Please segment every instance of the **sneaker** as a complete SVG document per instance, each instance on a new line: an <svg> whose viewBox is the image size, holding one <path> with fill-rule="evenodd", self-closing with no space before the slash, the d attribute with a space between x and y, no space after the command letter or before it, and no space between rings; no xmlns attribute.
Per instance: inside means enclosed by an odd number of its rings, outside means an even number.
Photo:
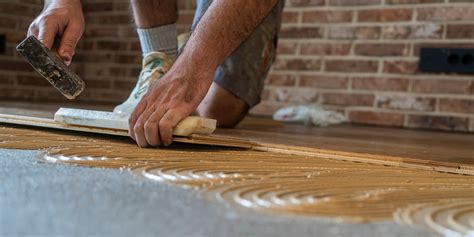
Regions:
<svg viewBox="0 0 474 237"><path fill-rule="evenodd" d="M177 39L178 45L178 54L180 54L184 48L184 47L186 44L190 37L190 33L183 33L179 35Z"/></svg>
<svg viewBox="0 0 474 237"><path fill-rule="evenodd" d="M138 81L136 85L131 94L127 100L121 104L115 107L113 111L115 113L124 113L131 114L134 110L136 106L140 101L142 97L146 94L151 85L164 75L172 66L172 61L170 57L164 53L158 52L152 52L144 56L142 68Z"/></svg>

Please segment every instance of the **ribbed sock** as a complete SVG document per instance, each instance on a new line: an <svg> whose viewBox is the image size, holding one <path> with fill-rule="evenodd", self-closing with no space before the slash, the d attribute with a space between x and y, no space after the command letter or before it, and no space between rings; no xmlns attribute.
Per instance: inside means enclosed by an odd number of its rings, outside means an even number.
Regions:
<svg viewBox="0 0 474 237"><path fill-rule="evenodd" d="M156 51L165 53L169 56L174 60L177 54L177 24L171 24L158 27L150 28L138 28L137 30L139 37L143 55L145 55L151 52Z"/></svg>

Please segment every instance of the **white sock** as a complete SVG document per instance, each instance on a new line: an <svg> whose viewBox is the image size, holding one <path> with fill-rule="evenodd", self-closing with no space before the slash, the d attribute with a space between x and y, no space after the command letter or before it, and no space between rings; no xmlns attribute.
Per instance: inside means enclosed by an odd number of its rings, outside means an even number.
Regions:
<svg viewBox="0 0 474 237"><path fill-rule="evenodd" d="M138 28L137 30L139 37L143 55L145 55L151 52L156 51L165 53L169 56L174 60L177 54L177 24L170 24L162 26L151 28Z"/></svg>

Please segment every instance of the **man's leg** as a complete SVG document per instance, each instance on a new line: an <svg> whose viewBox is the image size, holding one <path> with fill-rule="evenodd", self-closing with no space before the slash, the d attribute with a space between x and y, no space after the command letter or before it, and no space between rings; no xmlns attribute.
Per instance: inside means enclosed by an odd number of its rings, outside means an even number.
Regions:
<svg viewBox="0 0 474 237"><path fill-rule="evenodd" d="M177 30L176 23L178 19L177 0L131 0L131 3L134 17L142 49L144 56L148 53L157 51L165 53L174 58L176 57L177 45Z"/></svg>
<svg viewBox="0 0 474 237"><path fill-rule="evenodd" d="M216 119L219 127L235 127L244 117L247 113L249 109L249 105L243 100L228 90L225 89L219 85L217 83L213 82L206 96L197 109L197 113L201 116Z"/></svg>
<svg viewBox="0 0 474 237"><path fill-rule="evenodd" d="M172 64L177 52L177 31L176 22L178 17L177 8L177 0L131 0L132 7L142 50L144 58L141 72L135 87L126 101L115 108L113 112L120 113L132 113L138 103L153 83L164 75L168 71Z"/></svg>
<svg viewBox="0 0 474 237"><path fill-rule="evenodd" d="M243 44L221 65L218 68L214 78L214 82L205 98L196 111L201 116L217 119L219 127L233 127L239 123L247 113L249 109L259 103L265 80L271 65L275 57L277 38L280 29L281 15L284 4L284 0L280 0L274 8L264 20L261 24ZM194 29L212 1L208 0L199 0L197 9L193 25Z"/></svg>

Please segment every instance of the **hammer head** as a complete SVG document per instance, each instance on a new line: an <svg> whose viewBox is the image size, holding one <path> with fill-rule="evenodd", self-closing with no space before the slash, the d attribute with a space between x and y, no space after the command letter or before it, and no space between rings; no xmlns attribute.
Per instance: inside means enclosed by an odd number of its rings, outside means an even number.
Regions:
<svg viewBox="0 0 474 237"><path fill-rule="evenodd" d="M78 96L85 88L85 82L76 74L54 53L33 36L30 36L20 43L16 48L19 53L28 61L30 65L48 81L67 98L72 100Z"/></svg>

